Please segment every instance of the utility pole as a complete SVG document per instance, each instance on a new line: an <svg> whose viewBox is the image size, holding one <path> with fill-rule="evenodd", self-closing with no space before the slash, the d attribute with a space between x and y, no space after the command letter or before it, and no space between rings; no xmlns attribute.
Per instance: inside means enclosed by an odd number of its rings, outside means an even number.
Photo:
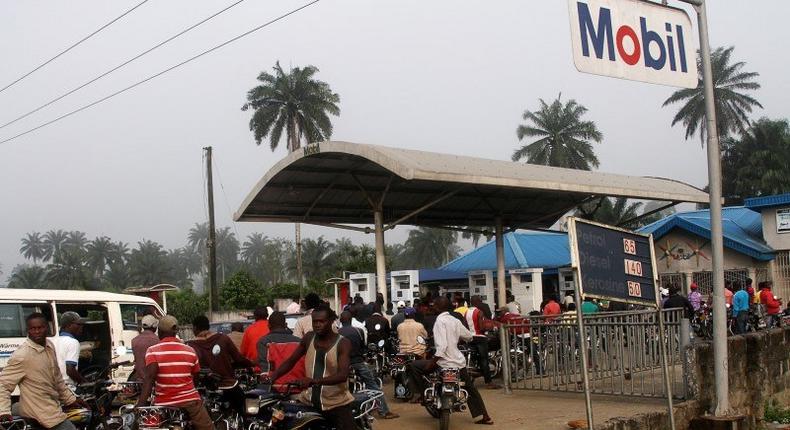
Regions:
<svg viewBox="0 0 790 430"><path fill-rule="evenodd" d="M218 288L216 282L216 237L214 213L213 185L212 168L212 146L204 148L206 160L207 180L207 193L209 218L208 235L208 239L206 245L208 249L209 294L209 320L211 320L215 311L218 310Z"/></svg>
<svg viewBox="0 0 790 430"><path fill-rule="evenodd" d="M728 355L725 300L724 295L723 244L721 201L721 175L720 148L715 107L715 100L706 6L705 0L680 0L693 6L698 18L699 39L703 78L706 124L710 209L713 294L713 335L714 373L716 400L714 415L725 416L730 413L728 374Z"/></svg>
<svg viewBox="0 0 790 430"><path fill-rule="evenodd" d="M295 241L297 264L297 273L298 279L300 300L304 298L304 282L302 260L301 232L301 223L295 223Z"/></svg>

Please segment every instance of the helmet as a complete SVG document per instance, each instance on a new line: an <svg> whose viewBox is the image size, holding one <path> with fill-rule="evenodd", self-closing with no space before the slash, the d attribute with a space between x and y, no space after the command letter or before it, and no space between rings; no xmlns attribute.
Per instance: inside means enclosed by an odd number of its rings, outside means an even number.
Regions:
<svg viewBox="0 0 790 430"><path fill-rule="evenodd" d="M92 414L91 410L86 408L77 408L71 409L65 411L68 420L72 422L72 423L85 424L89 423L91 418Z"/></svg>
<svg viewBox="0 0 790 430"><path fill-rule="evenodd" d="M405 302L401 300L397 302L397 308L402 309L400 308L405 308L406 306Z"/></svg>
<svg viewBox="0 0 790 430"><path fill-rule="evenodd" d="M691 283L690 288L691 290L695 290L698 289L698 285L695 283Z"/></svg>

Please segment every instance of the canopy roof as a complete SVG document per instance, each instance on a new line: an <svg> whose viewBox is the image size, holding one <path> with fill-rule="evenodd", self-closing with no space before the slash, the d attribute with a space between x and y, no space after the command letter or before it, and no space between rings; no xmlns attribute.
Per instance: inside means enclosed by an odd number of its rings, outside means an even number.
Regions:
<svg viewBox="0 0 790 430"><path fill-rule="evenodd" d="M629 176L551 167L504 161L337 141L310 145L289 155L273 166L253 188L234 216L237 221L373 224L373 207L382 207L385 221L424 226L492 226L496 216L501 216L504 225L514 227L548 227L568 211L592 197L616 196L673 202L709 202L707 193L682 182L662 178Z"/></svg>

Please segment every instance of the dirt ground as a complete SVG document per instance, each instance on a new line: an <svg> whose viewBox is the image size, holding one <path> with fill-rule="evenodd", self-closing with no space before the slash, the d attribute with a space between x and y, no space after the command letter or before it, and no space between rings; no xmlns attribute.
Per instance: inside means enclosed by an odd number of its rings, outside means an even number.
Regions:
<svg viewBox="0 0 790 430"><path fill-rule="evenodd" d="M455 430L508 429L539 430L566 430L568 421L586 418L584 394L518 390L514 390L512 395L505 395L502 390L480 390L495 425L491 426L474 425L468 412L452 414L450 429ZM646 399L634 397L625 398L610 396L593 396L593 408L595 424L602 423L610 418L630 416L641 413L665 410L666 402L656 399ZM391 410L401 416L397 419L387 420L378 419L374 424L374 430L413 430L438 428L438 421L429 416L424 408L418 405L407 404L392 399L392 384L387 384L384 388Z"/></svg>

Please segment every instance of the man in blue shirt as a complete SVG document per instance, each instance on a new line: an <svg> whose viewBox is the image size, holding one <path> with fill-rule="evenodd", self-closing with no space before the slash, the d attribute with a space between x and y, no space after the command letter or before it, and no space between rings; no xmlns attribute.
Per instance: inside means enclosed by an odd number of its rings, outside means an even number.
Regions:
<svg viewBox="0 0 790 430"><path fill-rule="evenodd" d="M732 306L733 316L735 319L736 334L745 334L749 313L749 295L747 291L742 288L739 282L733 283L733 288L736 292L733 297Z"/></svg>

